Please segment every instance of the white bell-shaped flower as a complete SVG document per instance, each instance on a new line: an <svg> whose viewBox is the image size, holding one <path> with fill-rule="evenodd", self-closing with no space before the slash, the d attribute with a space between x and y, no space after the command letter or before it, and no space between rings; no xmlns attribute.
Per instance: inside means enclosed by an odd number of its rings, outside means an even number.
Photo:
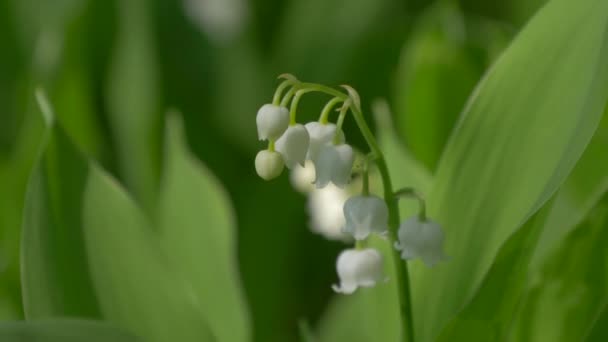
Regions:
<svg viewBox="0 0 608 342"><path fill-rule="evenodd" d="M388 219L389 215L387 206L384 200L376 196L358 196L352 197L346 201L343 210L346 221L344 231L352 235L357 240L364 240L372 233L385 234L388 229Z"/></svg>
<svg viewBox="0 0 608 342"><path fill-rule="evenodd" d="M331 182L342 189L349 181L354 161L354 153L352 148L347 144L340 144L338 145L325 145L321 147L318 156L315 161L315 165L316 177L315 184L317 188L322 188Z"/></svg>
<svg viewBox="0 0 608 342"><path fill-rule="evenodd" d="M407 220L400 225L398 232L399 242L395 242L395 248L401 252L401 257L405 260L420 258L427 266L431 267L446 258L443 249L444 234L441 227L438 223L428 220L422 220L417 216Z"/></svg>
<svg viewBox="0 0 608 342"><path fill-rule="evenodd" d="M286 166L291 169L295 167L297 164L304 165L309 144L309 136L308 132L302 124L296 124L288 127L284 134L276 141L276 150L282 154Z"/></svg>
<svg viewBox="0 0 608 342"><path fill-rule="evenodd" d="M284 167L284 163L281 154L275 151L263 150L256 155L255 164L256 171L258 175L262 178L266 180L270 180L276 178L281 174Z"/></svg>
<svg viewBox="0 0 608 342"><path fill-rule="evenodd" d="M299 191L301 193L306 194L311 192L315 189L314 185L315 175L315 169L314 164L311 160L306 160L304 166L297 165L291 170L290 175L290 179L291 183L295 190Z"/></svg>
<svg viewBox="0 0 608 342"><path fill-rule="evenodd" d="M354 249L348 249L343 251L339 256L336 263L337 271L340 281L339 286L335 285L332 286L333 290L339 293L348 294L352 294L359 287L373 287L377 283L381 281L385 278L383 270L383 259L380 253L374 249L369 248L360 250Z"/></svg>
<svg viewBox="0 0 608 342"><path fill-rule="evenodd" d="M345 224L345 220L342 209L349 196L348 191L330 184L322 189L314 189L309 193L307 203L308 212L310 219L309 226L312 231L321 235L330 240L346 241L352 241L352 237L344 232L343 228Z"/></svg>
<svg viewBox="0 0 608 342"><path fill-rule="evenodd" d="M310 122L305 125L310 137L310 142L307 157L308 160L315 160L318 155L321 146L329 144L333 141L337 129L336 125L332 123L328 123L324 124L319 122ZM339 144L344 142L344 135L342 131L339 132L338 140Z"/></svg>
<svg viewBox="0 0 608 342"><path fill-rule="evenodd" d="M287 108L270 104L264 104L259 110L256 117L256 121L259 140L276 140L287 130L289 123L289 112Z"/></svg>

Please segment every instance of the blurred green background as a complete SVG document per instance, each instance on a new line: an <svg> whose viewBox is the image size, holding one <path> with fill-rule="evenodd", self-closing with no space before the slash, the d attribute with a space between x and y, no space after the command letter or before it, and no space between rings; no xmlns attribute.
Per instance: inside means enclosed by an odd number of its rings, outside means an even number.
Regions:
<svg viewBox="0 0 608 342"><path fill-rule="evenodd" d="M42 139L43 123L35 104L34 89L45 88L61 125L83 153L97 161L123 183L145 209L153 210L152 202L159 185L164 119L166 109L175 108L183 114L189 148L219 179L230 195L238 226L238 260L245 293L250 308L255 341L295 341L301 318L315 324L332 296L330 285L335 282L334 259L344 244L329 241L309 231L304 196L292 190L287 176L268 183L256 176L252 159L264 145L257 140L254 117L258 108L271 100L278 74L289 72L301 79L336 85L348 83L360 91L367 114L373 98L387 98L393 110L395 127L405 146L432 172L465 100L483 73L531 15L543 4L543 0L463 1L385 0L0 0L0 319L23 319L19 279L19 238L26 184ZM315 119L324 99L303 99L300 117L303 122ZM362 148L362 138L352 133L350 141Z"/></svg>

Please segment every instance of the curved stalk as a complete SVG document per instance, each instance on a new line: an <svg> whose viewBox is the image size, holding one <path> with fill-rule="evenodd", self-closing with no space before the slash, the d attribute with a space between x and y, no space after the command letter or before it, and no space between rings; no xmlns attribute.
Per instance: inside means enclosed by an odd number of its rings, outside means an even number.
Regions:
<svg viewBox="0 0 608 342"><path fill-rule="evenodd" d="M360 109L351 105L350 108L354 116L356 123L360 130L368 146L375 157L376 165L380 173L383 185L384 199L387 205L389 212L389 234L391 243L398 241L399 211L388 168L383 154ZM399 252L391 247L391 257L395 266L396 277L401 320L402 324L402 341L407 342L414 342L414 332L413 319L411 307L411 299L409 273L407 263L401 260ZM304 89L322 92L345 101L351 97L330 87L321 84L301 82L298 85L300 89Z"/></svg>

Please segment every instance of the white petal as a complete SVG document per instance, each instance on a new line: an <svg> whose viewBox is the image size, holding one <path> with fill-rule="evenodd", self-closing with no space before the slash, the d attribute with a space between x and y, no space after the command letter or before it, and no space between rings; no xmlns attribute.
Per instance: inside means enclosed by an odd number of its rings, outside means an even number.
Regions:
<svg viewBox="0 0 608 342"><path fill-rule="evenodd" d="M309 193L315 189L314 185L315 175L315 169L314 164L311 160L306 160L304 166L297 165L291 170L290 179L292 186L298 191L302 193Z"/></svg>
<svg viewBox="0 0 608 342"><path fill-rule="evenodd" d="M309 160L314 160L317 158L320 148L324 145L331 144L333 140L336 133L336 125L332 123L323 124L318 122L310 122L305 125L310 137L309 151L308 149L307 158ZM341 144L344 140L344 135L342 132L339 136L339 141Z"/></svg>
<svg viewBox="0 0 608 342"><path fill-rule="evenodd" d="M325 145L321 147L317 159L315 160L316 176L315 184L317 188L322 188L331 182L339 187L343 187L349 182L353 164L354 162L354 153L351 146L345 144L338 145Z"/></svg>
<svg viewBox="0 0 608 342"><path fill-rule="evenodd" d="M265 104L259 109L256 117L256 121L259 140L276 140L287 130L289 123L289 113L287 108L269 104Z"/></svg>
<svg viewBox="0 0 608 342"><path fill-rule="evenodd" d="M276 150L282 154L285 161L286 166L291 169L295 167L297 164L304 165L309 143L309 136L307 131L302 124L297 124L288 127L284 134L276 141Z"/></svg>
<svg viewBox="0 0 608 342"><path fill-rule="evenodd" d="M441 261L446 259L443 249L444 234L439 224L430 220L422 221L417 217L413 217L401 224L398 232L399 244L395 246L401 253L403 259L411 259L420 258L427 266L431 267Z"/></svg>
<svg viewBox="0 0 608 342"><path fill-rule="evenodd" d="M383 271L383 260L381 255L376 249L365 249L361 250L351 249L347 249L341 253L337 260L336 266L338 275L340 279L340 286L332 286L336 292L347 294L353 293L359 287L371 287L384 278Z"/></svg>
<svg viewBox="0 0 608 342"><path fill-rule="evenodd" d="M356 196L351 198L345 203L344 210L344 214L346 221L345 231L353 235L358 240L364 240L373 232L380 234L385 233L388 229L388 209L385 202L379 197L371 195L372 196Z"/></svg>
<svg viewBox="0 0 608 342"><path fill-rule="evenodd" d="M349 236L342 232L342 228L345 224L344 216L342 210L344 204L348 198L349 194L346 190L338 188L332 185L330 185L322 189L315 189L309 193L307 204L310 218L310 227L312 231L322 235L326 238L332 240L349 241Z"/></svg>

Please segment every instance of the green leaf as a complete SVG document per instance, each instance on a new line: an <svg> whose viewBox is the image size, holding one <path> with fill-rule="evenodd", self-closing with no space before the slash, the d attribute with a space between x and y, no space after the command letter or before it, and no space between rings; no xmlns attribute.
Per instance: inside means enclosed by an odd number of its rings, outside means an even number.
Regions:
<svg viewBox="0 0 608 342"><path fill-rule="evenodd" d="M80 155L60 128L55 123L50 108L43 98L41 103L49 124L39 163L30 181L26 205L22 244L22 264L24 305L27 319L34 319L58 316L99 317L110 321L151 341L212 341L199 298L199 292L188 283L169 261L153 225L121 187L95 165L88 162Z"/></svg>
<svg viewBox="0 0 608 342"><path fill-rule="evenodd" d="M160 237L170 259L177 271L189 281L198 294L210 327L218 341L236 342L250 340L250 323L247 307L240 283L236 254L236 227L235 216L227 194L216 177L188 151L181 122L176 113L168 115L165 151L165 168L162 179L160 197Z"/></svg>
<svg viewBox="0 0 608 342"><path fill-rule="evenodd" d="M608 238L608 196L604 196L601 202L595 207L586 220L568 234L560 248L554 252L544 265L541 273L535 280L520 311L520 316L512 336L512 341L582 341L589 333L602 311L608 303L608 251L605 247L605 242Z"/></svg>
<svg viewBox="0 0 608 342"><path fill-rule="evenodd" d="M585 341L590 342L605 342L608 338L608 305L605 305L603 309L596 319L585 340Z"/></svg>
<svg viewBox="0 0 608 342"><path fill-rule="evenodd" d="M468 96L481 75L484 66L477 64L465 46L465 35L464 18L452 3L440 2L424 13L418 21L409 40L403 50L397 74L395 104L395 109L399 132L403 134L409 150L431 170L435 169L444 146Z"/></svg>
<svg viewBox="0 0 608 342"><path fill-rule="evenodd" d="M106 85L110 123L117 143L117 151L121 175L129 189L146 210L152 211L155 203L159 171L159 131L160 123L158 73L150 11L147 0L117 1L118 19L118 38L111 62L110 71Z"/></svg>
<svg viewBox="0 0 608 342"><path fill-rule="evenodd" d="M506 337L513 317L525 288L528 262L531 257L541 232L545 226L546 219L551 211L553 202L550 201L507 240L500 250L479 289L471 301L443 330L437 341L503 341Z"/></svg>
<svg viewBox="0 0 608 342"><path fill-rule="evenodd" d="M581 158L564 184L561 188L554 204L555 208L550 216L542 235L531 262L531 268L537 270L542 262L548 257L549 253L559 247L559 242L563 241L566 235L582 221L589 211L601 198L608 189L608 158L605 158L608 144L608 106L607 106L601 122L592 139Z"/></svg>
<svg viewBox="0 0 608 342"><path fill-rule="evenodd" d="M0 322L0 340L4 341L21 342L80 342L84 341L97 342L131 342L142 341L134 335L101 321L93 321L70 319L55 319L53 320L46 320L25 322L21 321L7 322Z"/></svg>
<svg viewBox="0 0 608 342"><path fill-rule="evenodd" d="M99 317L98 307L88 272L81 221L81 215L84 187L88 174L88 167L85 160L71 143L63 130L54 123L54 116L46 100L41 96L40 101L48 126L37 164L29 181L25 204L21 243L21 274L24 310L27 319L36 319L60 316Z"/></svg>
<svg viewBox="0 0 608 342"><path fill-rule="evenodd" d="M546 253L540 253L542 248L550 243L554 247L556 240L563 239L564 233L576 227L593 208L608 189L608 162L602 159L607 141L608 127L608 115L605 115L599 128L573 171L553 199L547 203L504 243L480 287L471 300L463 309L446 327L442 332L440 341L458 340L465 337L470 341L504 340L513 323L519 303L523 301L529 280L533 279L538 267L531 262L536 258L542 260ZM520 320L527 321L528 317L519 317Z"/></svg>
<svg viewBox="0 0 608 342"><path fill-rule="evenodd" d="M91 165L84 196L84 233L90 270L103 317L110 321L143 337L150 341L213 341L203 313L198 290L184 280L164 252L152 225L132 200L116 181L95 166Z"/></svg>
<svg viewBox="0 0 608 342"><path fill-rule="evenodd" d="M452 260L438 267L414 272L413 291L416 332L419 341L434 340L442 327L472 295L490 266L501 244L551 197L575 165L598 125L608 94L608 65L604 62L608 56L608 2L600 0L587 0L574 3L563 0L554 0L544 7L518 36L482 81L474 93L441 159L429 203L429 214L444 226L446 231L446 251ZM537 51L543 51L543 58L537 58Z"/></svg>

